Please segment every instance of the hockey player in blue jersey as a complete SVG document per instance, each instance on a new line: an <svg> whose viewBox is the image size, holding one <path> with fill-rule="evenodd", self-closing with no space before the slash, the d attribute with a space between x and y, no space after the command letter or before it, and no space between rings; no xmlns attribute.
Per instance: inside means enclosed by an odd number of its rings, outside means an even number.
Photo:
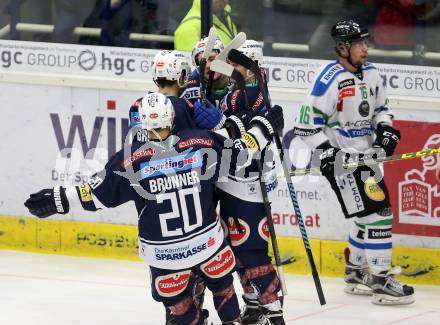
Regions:
<svg viewBox="0 0 440 325"><path fill-rule="evenodd" d="M278 293L280 289L280 281L275 270L272 265L268 250L268 243L269 237L267 219L258 177L243 179L231 177L228 183L218 183L217 188L220 204L220 213L227 226L233 251L237 258L238 272L244 291L243 299L246 305L242 317L243 324L253 324L257 323L279 325L285 324L283 317L282 306ZM234 87L223 99L221 103L221 109L226 116L238 114L244 111L260 112L266 110L263 94L256 76L249 70L236 62L230 63L242 74L246 81L245 91ZM262 154L264 161L268 163L264 174L267 192L273 191L277 185L277 181L274 163L272 159L273 151L266 148ZM247 40L238 50L252 60L257 62L260 67L263 59L263 53L261 45L253 40ZM264 70L260 68L261 78L264 84L263 88L268 92Z"/></svg>
<svg viewBox="0 0 440 325"><path fill-rule="evenodd" d="M200 60L205 50L208 37L206 37L197 42L191 53L192 61L193 65L196 67L191 73L188 79L185 90L182 95L182 97L194 103L200 99L200 89L201 73L204 79L206 83L209 79L210 65L215 58L224 48L223 43L218 39L216 39L212 52L208 58L204 71L200 71ZM211 92L207 99L217 107L220 101L228 92L229 81L227 77L216 72L213 77Z"/></svg>
<svg viewBox="0 0 440 325"><path fill-rule="evenodd" d="M157 86L159 92L169 97L173 104L175 110L176 118L175 128L176 132L181 130L198 128L194 119L194 108L192 103L186 100L179 98L183 91L190 73L190 66L188 58L182 53L178 51L163 50L157 53L153 61L152 72L153 80ZM130 127L140 127L141 122L138 111L142 98L138 98L130 107L129 114ZM139 141L146 141L145 131L140 129L133 139Z"/></svg>
<svg viewBox="0 0 440 325"><path fill-rule="evenodd" d="M216 130L222 127L226 118L215 108L208 102L209 108L199 103L195 105L187 99L179 98L183 91L186 84L189 70L189 59L181 53L177 51L173 51L163 50L158 53L153 61L152 72L153 80L158 87L159 92L169 97L173 104L176 116L174 127L174 132L193 129L203 129ZM130 126L132 128L141 126L139 111L138 111L142 98L139 98L131 107L129 112ZM194 299L202 309L204 296L204 286L202 281L195 275L191 275L196 278L196 283L194 293ZM135 135L134 140L143 142L147 139L145 130L141 129ZM166 324L170 325L175 323L169 309L166 309ZM208 313L204 309L203 313Z"/></svg>
<svg viewBox="0 0 440 325"><path fill-rule="evenodd" d="M211 112L208 119L205 115L208 113L201 107L196 110L192 102L186 99L180 97L186 86L190 70L189 65L189 60L183 53L176 51L163 50L156 55L153 62L152 71L153 80L157 86L159 92L169 97L174 106L176 115L175 132L188 129L195 129L199 128L203 129L216 130L222 128L226 118L219 112ZM130 120L130 127L140 126L140 120L138 110L142 98L139 98L130 108L129 114ZM145 141L146 138L143 130L140 130L134 138L140 141ZM200 111L204 116L199 116Z"/></svg>
<svg viewBox="0 0 440 325"><path fill-rule="evenodd" d="M236 112L241 110L248 106L246 109L251 109L257 111L259 111L265 108L264 98L259 86L257 77L249 70L237 63L231 61L231 65L242 74L245 79L246 83L245 91L242 91L233 84L226 96L224 96L220 104L220 109L226 116L230 116ZM238 50L254 61L259 62L261 78L264 84L264 89L268 95L267 81L264 69L261 68L263 57L263 53L261 45L257 41L251 40L247 40Z"/></svg>
<svg viewBox="0 0 440 325"><path fill-rule="evenodd" d="M389 107L382 78L373 64L367 62L369 32L355 21L341 21L334 25L331 32L339 60L326 65L319 70L310 93L302 106L295 133L316 152L315 157L319 158L321 173L326 177L335 193L346 217L353 221L349 233L348 250L345 274L346 292L350 294L359 294L372 295L372 302L376 304L408 304L414 301L412 287L399 283L393 276L399 272L399 268L391 268L393 215L390 205L388 192L380 168L366 166L357 168L353 171L343 170L340 163L346 156L346 152L351 153L351 160L371 156L373 148L381 150L383 155L391 156L400 140L400 132L394 128L392 122L393 116Z"/></svg>
<svg viewBox="0 0 440 325"><path fill-rule="evenodd" d="M142 127L147 130L148 141L134 143L118 152L109 160L104 169L93 176L88 183L70 188L56 187L52 189L45 189L31 195L25 205L33 215L42 218L58 213L63 214L68 213L70 206L76 203L88 211L95 211L104 207L115 207L133 200L139 213L139 255L151 268L151 283L153 297L171 310L179 324L205 324L206 318L193 302L190 279L192 273L197 273L213 293L214 304L223 324L240 324L238 302L234 292L231 273L235 267L235 257L230 247L224 240L224 235L213 203L214 187L223 177L249 165L249 159L243 159L266 147L273 134L283 127L282 110L275 109L253 119L249 122L250 130L234 141L228 137L239 135L244 126L236 119L229 121L231 133L223 129L217 133L203 130L186 130L175 136L172 132L175 115L171 100L158 92L144 96L139 109Z"/></svg>

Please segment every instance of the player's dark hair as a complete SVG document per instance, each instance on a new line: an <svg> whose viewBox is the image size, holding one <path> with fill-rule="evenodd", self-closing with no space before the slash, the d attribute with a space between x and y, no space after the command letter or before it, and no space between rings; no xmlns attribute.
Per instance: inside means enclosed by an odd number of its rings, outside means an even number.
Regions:
<svg viewBox="0 0 440 325"><path fill-rule="evenodd" d="M173 81L164 79L158 79L156 80L155 81L156 85L163 88L163 87L167 87L172 86L177 83L177 81Z"/></svg>

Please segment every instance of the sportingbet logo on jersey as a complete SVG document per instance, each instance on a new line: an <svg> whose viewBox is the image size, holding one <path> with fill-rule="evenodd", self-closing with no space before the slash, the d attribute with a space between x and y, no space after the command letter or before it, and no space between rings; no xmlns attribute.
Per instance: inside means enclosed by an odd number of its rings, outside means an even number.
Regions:
<svg viewBox="0 0 440 325"><path fill-rule="evenodd" d="M141 175L143 179L158 176L160 175L175 174L175 173L196 168L201 167L203 162L199 152L192 153L170 157L165 159L158 160L146 162L140 165L141 169Z"/></svg>

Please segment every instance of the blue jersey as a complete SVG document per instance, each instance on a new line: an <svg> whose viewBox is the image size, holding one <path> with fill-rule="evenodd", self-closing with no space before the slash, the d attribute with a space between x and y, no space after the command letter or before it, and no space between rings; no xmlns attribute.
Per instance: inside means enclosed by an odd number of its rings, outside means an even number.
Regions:
<svg viewBox="0 0 440 325"><path fill-rule="evenodd" d="M235 89L231 90L223 99L221 103L220 108L226 116L233 115L244 110L250 110L265 111L265 104L263 94L258 83L246 85L245 90ZM259 203L263 201L260 185L259 177L251 177L239 178L231 176L229 182L223 182L218 184L218 188L227 193L245 201ZM273 160L273 148L268 147L263 150L261 155L270 168L264 172L264 176L266 184L266 192L272 192L278 185L274 161ZM264 69L260 69L266 94L268 94L266 79Z"/></svg>
<svg viewBox="0 0 440 325"><path fill-rule="evenodd" d="M201 98L200 91L200 72L198 68L193 71L188 79L185 89L181 96L183 98L193 103L194 103ZM210 102L214 104L219 103L222 99L229 91L228 87L224 87L219 89L215 88L212 88L209 98L207 98Z"/></svg>
<svg viewBox="0 0 440 325"><path fill-rule="evenodd" d="M174 133L189 129L199 129L194 120L194 108L193 104L189 101L175 96L168 96L172 103L174 108L175 113L174 128ZM138 109L143 98L139 98L139 99L135 101L129 110L130 127L141 127L141 123ZM134 139L137 141L145 142L147 140L145 130L139 130L136 135Z"/></svg>
<svg viewBox="0 0 440 325"><path fill-rule="evenodd" d="M249 132L247 137L233 141L213 132L204 130L188 130L180 132L178 136L171 136L163 142L134 142L132 146L121 150L112 157L103 170L92 177L80 197L83 207L87 210L96 210L96 206L115 207L130 201L134 201L138 210L139 218L139 254L151 266L168 269L181 269L199 264L215 253L223 242L223 232L215 210L214 190L219 178L229 174L234 175L236 171L249 165L249 160L237 160L249 154L247 148L256 146L257 141ZM267 140L259 140L258 143L262 143Z"/></svg>
<svg viewBox="0 0 440 325"><path fill-rule="evenodd" d="M220 104L220 109L227 117L243 110L249 109L253 110L262 111L265 109L265 104L263 94L260 89L257 81L255 84L247 84L244 90L238 89L237 90L234 86L231 90L222 100ZM261 74L264 85L265 92L269 97L264 70L261 70Z"/></svg>

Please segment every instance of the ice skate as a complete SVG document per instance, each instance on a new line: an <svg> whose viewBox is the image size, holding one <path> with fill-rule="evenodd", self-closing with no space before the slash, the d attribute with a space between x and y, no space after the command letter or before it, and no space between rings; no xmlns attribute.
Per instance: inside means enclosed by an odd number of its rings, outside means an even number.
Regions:
<svg viewBox="0 0 440 325"><path fill-rule="evenodd" d="M243 325L284 325L285 323L283 318L283 314L282 309L277 310L273 311L260 305L258 299L250 299L244 296L242 296L245 303L241 316L242 322ZM279 303L278 301L275 303Z"/></svg>
<svg viewBox="0 0 440 325"><path fill-rule="evenodd" d="M245 303L245 305L242 310L241 316L242 322L242 324L254 324L259 321L258 320L261 315L261 313L259 310L259 303L257 299L250 299L243 295L242 297Z"/></svg>
<svg viewBox="0 0 440 325"><path fill-rule="evenodd" d="M401 273L401 267L394 267L388 271L384 271L377 275L372 275L372 288L373 292L372 303L380 305L403 305L410 304L414 302L414 291L413 287L403 284L402 284L393 277Z"/></svg>
<svg viewBox="0 0 440 325"><path fill-rule="evenodd" d="M371 287L372 281L372 276L369 272L367 268L354 265L347 262L345 271L344 280L346 283L344 290L345 293L356 295L372 295L373 291Z"/></svg>
<svg viewBox="0 0 440 325"><path fill-rule="evenodd" d="M285 325L285 323L282 310L274 311L269 310L263 307L260 307L259 310L260 314L257 322L255 323L249 323L247 324L264 325Z"/></svg>

